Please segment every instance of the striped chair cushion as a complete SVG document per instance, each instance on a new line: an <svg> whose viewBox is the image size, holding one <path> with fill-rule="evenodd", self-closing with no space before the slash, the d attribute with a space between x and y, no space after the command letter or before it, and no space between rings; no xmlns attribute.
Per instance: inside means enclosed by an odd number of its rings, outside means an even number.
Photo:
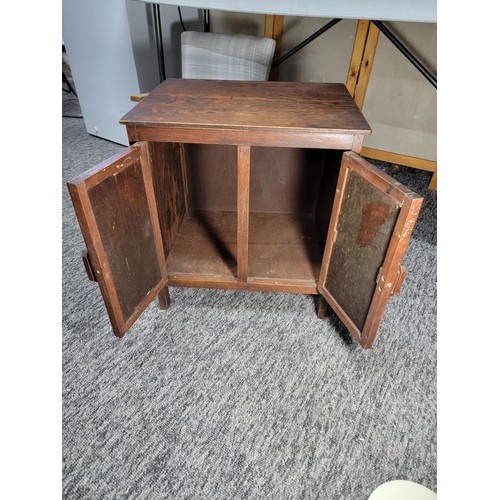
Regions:
<svg viewBox="0 0 500 500"><path fill-rule="evenodd" d="M201 32L188 32L182 32L181 39L182 71L182 78L199 79L238 80L246 80L263 81L268 79L276 43L274 39L243 35L232 35Z"/></svg>

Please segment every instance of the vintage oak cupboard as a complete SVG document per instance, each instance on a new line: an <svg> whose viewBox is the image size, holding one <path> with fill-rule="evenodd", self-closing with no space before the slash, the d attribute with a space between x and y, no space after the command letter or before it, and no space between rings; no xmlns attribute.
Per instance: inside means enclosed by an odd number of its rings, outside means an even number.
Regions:
<svg viewBox="0 0 500 500"><path fill-rule="evenodd" d="M67 183L86 246L83 257L88 276L99 283L115 335L122 336L156 296L162 309L169 306L168 286L200 287L319 294L318 316L323 317L329 304L363 348L371 348L388 298L398 292L406 272L401 263L423 199L359 156L364 136L372 131L343 84L283 82L255 82L170 79L161 84L120 120L126 126L131 146Z"/></svg>

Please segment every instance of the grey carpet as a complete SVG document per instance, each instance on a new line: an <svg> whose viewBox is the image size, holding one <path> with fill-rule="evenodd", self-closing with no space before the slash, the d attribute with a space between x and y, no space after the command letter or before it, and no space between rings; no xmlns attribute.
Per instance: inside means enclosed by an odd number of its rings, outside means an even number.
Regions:
<svg viewBox="0 0 500 500"><path fill-rule="evenodd" d="M88 281L80 257L84 245L65 185L63 189L63 351L63 497L69 499L364 499L380 484L391 479L408 479L436 490L436 193L428 190L429 173L403 168L393 176L426 198L405 258L409 274L398 297L391 299L373 349L365 352L352 341L332 313L323 321L316 318L313 297L300 295L171 288L171 309L161 312L154 302L122 340L114 338L97 285ZM82 119L63 118L63 181L67 180L118 151L123 147L87 134ZM73 95L63 94L63 111L79 112L78 102Z"/></svg>

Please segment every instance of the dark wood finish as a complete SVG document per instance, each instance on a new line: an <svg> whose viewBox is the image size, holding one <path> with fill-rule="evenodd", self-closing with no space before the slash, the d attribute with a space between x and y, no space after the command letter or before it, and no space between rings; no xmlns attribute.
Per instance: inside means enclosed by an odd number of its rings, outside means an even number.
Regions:
<svg viewBox="0 0 500 500"><path fill-rule="evenodd" d="M292 129L288 130L282 129L254 130L250 133L246 130L220 128L216 129L168 127L129 125L127 129L130 142L143 141L166 141L200 144L239 145L245 146L290 147L330 149L352 150L354 135L346 133L316 131L315 128L301 131Z"/></svg>
<svg viewBox="0 0 500 500"><path fill-rule="evenodd" d="M358 150L359 135L371 134L370 128L343 84L287 82L257 82L169 79L161 84L124 116L120 122L126 125L130 141L163 141L202 144L238 145L243 146L295 147L329 149Z"/></svg>
<svg viewBox="0 0 500 500"><path fill-rule="evenodd" d="M252 147L250 158L250 210L256 212L313 213L322 181L321 177L325 155L330 151L312 149L294 148ZM189 193L189 208L195 210L212 210L237 211L237 146L186 144L186 153L187 175L191 179Z"/></svg>
<svg viewBox="0 0 500 500"><path fill-rule="evenodd" d="M393 294L394 284L397 282L401 264L423 201L423 199L409 192L401 208L401 213L394 231L394 235L392 239L382 268L377 282L377 286L372 304L362 334L362 346L365 348L370 348L374 340L386 306L390 296ZM399 293L399 285L397 291Z"/></svg>
<svg viewBox="0 0 500 500"><path fill-rule="evenodd" d="M190 189L188 181L187 167L186 154L186 144L180 144L180 159L182 172L182 176L184 189L184 205L187 211L189 204L189 199L188 194Z"/></svg>
<svg viewBox="0 0 500 500"><path fill-rule="evenodd" d="M253 211L250 215L249 275L253 278L263 278L276 281L290 279L317 282L319 277L323 252L318 240L313 216L306 214L262 213Z"/></svg>
<svg viewBox="0 0 500 500"><path fill-rule="evenodd" d="M352 145L350 149L354 152L359 154L361 151L364 138L364 135L359 134L354 136Z"/></svg>
<svg viewBox="0 0 500 500"><path fill-rule="evenodd" d="M168 287L165 286L159 293L158 296L158 303L159 307L161 310L165 310L169 308L171 303L170 295L169 292Z"/></svg>
<svg viewBox="0 0 500 500"><path fill-rule="evenodd" d="M190 180L188 207L192 210L206 210L237 211L237 146L232 146L205 144L185 144L187 176Z"/></svg>
<svg viewBox="0 0 500 500"><path fill-rule="evenodd" d="M322 248L319 244L315 228L313 216L303 214L253 213L249 217L248 240L248 281L271 283L281 282L284 290L289 282L294 287L298 284L306 284L310 289L318 282L321 266ZM167 261L170 285L173 278L200 276L207 280L223 278L230 281L235 280L238 275L236 266L237 250L237 224L238 216L237 212L213 211L194 211L187 214L181 227L173 249Z"/></svg>
<svg viewBox="0 0 500 500"><path fill-rule="evenodd" d="M68 187L87 248L115 334L122 336L166 283L165 259L161 254L162 249L149 163L144 156L144 149L138 145L126 150L69 182Z"/></svg>
<svg viewBox="0 0 500 500"><path fill-rule="evenodd" d="M158 86L121 119L120 123L127 125L158 127L162 129L172 129L177 127L182 129L243 130L246 134L264 132L272 134L280 131L288 134L295 132L306 134L314 130L318 136L324 135L328 138L332 133L352 135L372 133L369 126L343 84L326 83L278 82L257 82L169 79Z"/></svg>
<svg viewBox="0 0 500 500"><path fill-rule="evenodd" d="M97 282L97 278L94 269L93 269L87 249L82 250L82 259L88 277L90 281Z"/></svg>
<svg viewBox="0 0 500 500"><path fill-rule="evenodd" d="M174 276L169 279L169 285L176 286L199 288L207 288L237 290L261 291L292 293L315 295L319 293L315 282L295 280L267 280L263 278L249 278L247 282L237 281L235 278L231 279L222 277L218 278L211 276Z"/></svg>
<svg viewBox="0 0 500 500"><path fill-rule="evenodd" d="M166 259L166 254L162 242L162 229L160 225L159 210L156 198L153 179L153 174L151 160L149 153L148 144L144 143L139 144L141 152L140 162L147 203L149 210L149 215L152 225L154 242L155 242L157 260L163 283L165 283L167 278ZM129 193L128 198L135 193ZM134 208L134 213L136 212Z"/></svg>
<svg viewBox="0 0 500 500"><path fill-rule="evenodd" d="M163 255L168 256L187 208L185 194L187 190L185 176L182 164L181 144L173 143L147 143L147 153L151 168L155 197L157 202L159 223L163 246Z"/></svg>
<svg viewBox="0 0 500 500"><path fill-rule="evenodd" d="M406 266L402 265L401 264L398 275L394 284L394 286L391 295L398 295L400 291L402 285L407 274L407 270Z"/></svg>
<svg viewBox="0 0 500 500"><path fill-rule="evenodd" d="M249 207L250 179L250 146L238 146L238 157L237 165L238 171L237 200L238 207L237 228L237 275L239 281L247 281L248 273L249 219L250 211Z"/></svg>
<svg viewBox="0 0 500 500"><path fill-rule="evenodd" d="M317 314L318 318L323 319L325 318L328 310L329 305L325 298L321 295L318 296L317 309Z"/></svg>
<svg viewBox="0 0 500 500"><path fill-rule="evenodd" d="M400 265L422 202L422 198L410 191L354 153L350 152L344 154L338 186L339 193L335 199L318 289L363 348L368 348L372 345L385 307L400 273ZM349 273L344 278L339 274L331 275L333 257L340 258L338 252L347 252L350 259L358 259L358 265L351 264ZM356 191L361 182L370 187L372 193L380 192L378 199L375 195L368 199L369 203L363 202ZM348 231L357 238L356 246L367 249L358 252L353 244L343 247L351 236L346 236ZM376 254L371 253L371 246L377 237L380 243ZM344 194L349 185L349 199L344 203ZM364 299L360 304L359 297L363 289ZM345 266L347 256L342 258L341 265ZM380 268L366 266L377 265L380 258ZM358 276L358 268L364 273ZM369 264L373 258L369 255L374 255L373 264ZM359 228L355 226L361 220ZM347 208L343 211L344 204ZM365 293L371 293L371 297Z"/></svg>
<svg viewBox="0 0 500 500"><path fill-rule="evenodd" d="M343 84L291 82L258 82L168 79L140 101L123 119L130 141L144 141L78 177L68 185L89 252L86 267L90 277L94 268L116 335L123 335L155 296L163 310L171 305L168 286L180 286L298 293L318 295L317 314L322 319L330 305L364 349L371 346L389 296L398 292L406 272L400 264L422 200L355 154L361 150L364 137L372 131ZM364 247L378 251L362 258Z"/></svg>
<svg viewBox="0 0 500 500"><path fill-rule="evenodd" d="M191 211L185 215L172 250L167 261L168 266L169 280L176 276L205 276L219 278L236 279L237 271L236 263L237 255L237 213L226 211Z"/></svg>
<svg viewBox="0 0 500 500"><path fill-rule="evenodd" d="M252 147L251 154L250 209L253 212L297 213L312 214L314 212L319 189L326 151L317 149L294 148Z"/></svg>
<svg viewBox="0 0 500 500"><path fill-rule="evenodd" d="M324 249L326 242L331 216L332 208L336 194L336 190L337 186L342 158L342 151L332 150L326 152L324 163L324 167L321 173L319 185L314 212L315 222L318 234L320 247Z"/></svg>

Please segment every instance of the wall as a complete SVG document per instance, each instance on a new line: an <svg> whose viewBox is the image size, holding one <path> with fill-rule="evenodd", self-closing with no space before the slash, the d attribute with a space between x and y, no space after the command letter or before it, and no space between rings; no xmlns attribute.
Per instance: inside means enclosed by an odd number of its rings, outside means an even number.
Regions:
<svg viewBox="0 0 500 500"><path fill-rule="evenodd" d="M381 32L363 108L363 113L373 129L373 135L365 139L364 146L398 153L429 160L436 160L437 142L437 125L436 121L437 99L437 90L416 69ZM384 24L402 41L433 75L437 75L436 39L436 24L404 23L388 23Z"/></svg>

